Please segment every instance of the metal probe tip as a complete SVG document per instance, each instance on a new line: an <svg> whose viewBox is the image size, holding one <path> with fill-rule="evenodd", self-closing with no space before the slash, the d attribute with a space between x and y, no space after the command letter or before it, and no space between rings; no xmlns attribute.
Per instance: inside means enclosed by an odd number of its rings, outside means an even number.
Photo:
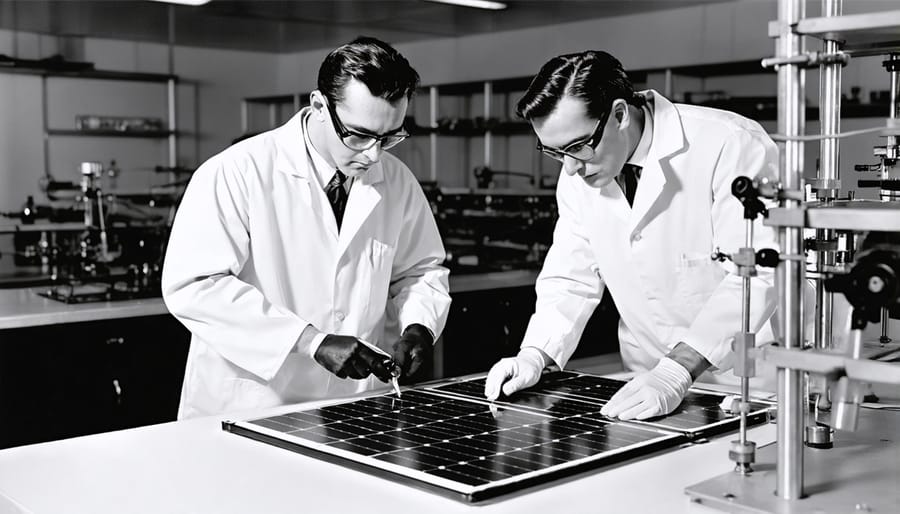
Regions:
<svg viewBox="0 0 900 514"><path fill-rule="evenodd" d="M390 370L391 377L391 383L394 390L398 399L402 397L399 385L399 376L401 375L402 371L399 365L391 359L389 358L384 361L384 366Z"/></svg>

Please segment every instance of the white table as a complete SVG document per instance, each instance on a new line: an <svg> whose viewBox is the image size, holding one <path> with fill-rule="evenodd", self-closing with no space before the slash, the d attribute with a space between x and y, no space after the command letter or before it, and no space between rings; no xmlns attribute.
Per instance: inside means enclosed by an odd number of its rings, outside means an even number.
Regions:
<svg viewBox="0 0 900 514"><path fill-rule="evenodd" d="M10 449L0 451L0 514L25 512L44 513L293 513L344 512L401 514L474 512L483 513L617 513L706 512L706 508L690 503L683 488L733 469L727 456L730 434L706 443L664 452L640 460L590 472L524 493L519 493L473 507L447 498L221 431L222 417L208 417ZM751 439L762 445L775 441L774 424L751 429ZM235 421L297 409L293 406L226 417Z"/></svg>

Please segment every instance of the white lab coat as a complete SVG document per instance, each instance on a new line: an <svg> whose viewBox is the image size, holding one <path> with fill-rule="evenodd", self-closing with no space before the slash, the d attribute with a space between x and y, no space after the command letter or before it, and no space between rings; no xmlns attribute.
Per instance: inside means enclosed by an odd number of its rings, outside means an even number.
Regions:
<svg viewBox="0 0 900 514"><path fill-rule="evenodd" d="M602 293L608 287L621 315L619 327L620 351L626 368L637 371L649 370L679 342L685 342L704 356L720 372L732 366L731 339L741 328L741 279L730 262L722 264L709 259L715 249L731 254L746 243L742 204L729 192L735 176L777 178L777 147L756 122L722 110L673 104L654 91L646 91L653 113L652 141L631 209L615 180L601 189L591 189L579 176L560 175L557 191L559 214L552 245L537 282L537 304L522 345L540 348L562 367L568 362ZM773 270L763 268L752 282L751 330L767 329L776 304ZM778 248L774 230L763 226L760 217L755 223L754 248ZM773 338L771 330L763 330L756 340L769 343Z"/></svg>
<svg viewBox="0 0 900 514"><path fill-rule="evenodd" d="M412 172L401 162L387 152L367 173L353 181L340 233L326 195L318 184L304 142L303 110L282 126L232 146L204 163L194 174L179 209L170 238L163 273L163 294L167 307L192 333L179 413L180 418L355 394L381 384L374 379L339 379L313 360L307 352L291 352L308 323L323 332L356 336L387 349L399 336L399 328L418 322L438 336L443 329L449 306L448 271L441 266L445 253L428 203Z"/></svg>

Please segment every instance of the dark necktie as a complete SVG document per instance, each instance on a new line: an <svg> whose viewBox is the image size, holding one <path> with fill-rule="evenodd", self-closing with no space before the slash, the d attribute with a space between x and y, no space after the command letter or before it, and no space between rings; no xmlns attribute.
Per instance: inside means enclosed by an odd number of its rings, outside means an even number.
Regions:
<svg viewBox="0 0 900 514"><path fill-rule="evenodd" d="M338 230L340 230L342 219L347 202L348 194L344 186L347 177L340 170L335 170L335 174L324 190L330 202L337 224Z"/></svg>
<svg viewBox="0 0 900 514"><path fill-rule="evenodd" d="M633 164L624 164L621 174L623 178L622 183L623 192L630 206L634 204L633 203L636 191L638 179L640 173L641 167Z"/></svg>

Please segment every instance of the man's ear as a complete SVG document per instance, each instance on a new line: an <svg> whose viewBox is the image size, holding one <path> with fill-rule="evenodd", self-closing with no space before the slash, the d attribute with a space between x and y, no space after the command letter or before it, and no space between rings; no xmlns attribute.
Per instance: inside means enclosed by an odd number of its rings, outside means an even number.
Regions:
<svg viewBox="0 0 900 514"><path fill-rule="evenodd" d="M612 102L611 111L617 121L620 128L625 127L630 121L630 115L627 102L622 99L617 99Z"/></svg>
<svg viewBox="0 0 900 514"><path fill-rule="evenodd" d="M310 105L317 121L324 122L327 115L326 111L326 106L324 98L320 91L316 90L310 93Z"/></svg>

